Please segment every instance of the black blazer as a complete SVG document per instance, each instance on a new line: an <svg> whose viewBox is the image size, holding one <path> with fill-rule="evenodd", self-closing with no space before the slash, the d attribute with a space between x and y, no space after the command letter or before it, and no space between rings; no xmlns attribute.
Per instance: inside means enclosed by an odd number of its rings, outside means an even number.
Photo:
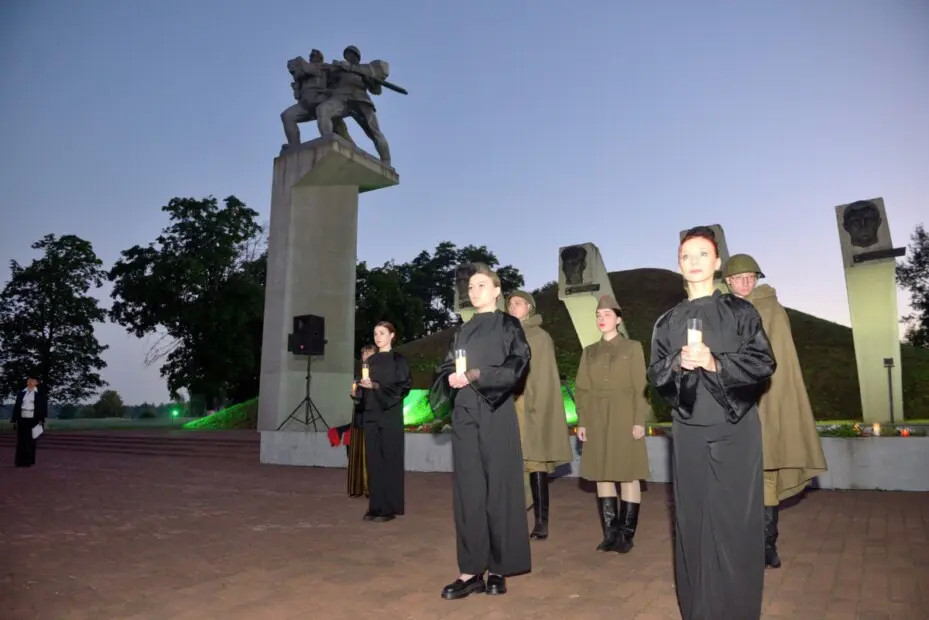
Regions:
<svg viewBox="0 0 929 620"><path fill-rule="evenodd" d="M34 419L37 421L43 421L47 419L48 405L48 401L47 396L41 388L37 388L34 401ZM13 409L11 422L18 422L21 418L22 403L27 389L23 389L18 393Z"/></svg>

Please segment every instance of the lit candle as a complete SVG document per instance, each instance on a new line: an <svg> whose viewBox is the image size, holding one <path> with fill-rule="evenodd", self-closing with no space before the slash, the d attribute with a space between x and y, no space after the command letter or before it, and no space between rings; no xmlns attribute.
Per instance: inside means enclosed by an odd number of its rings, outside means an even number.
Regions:
<svg viewBox="0 0 929 620"><path fill-rule="evenodd" d="M902 428L900 432L901 436L906 437L910 436L910 432L908 428Z"/></svg>
<svg viewBox="0 0 929 620"><path fill-rule="evenodd" d="M366 362L362 365L362 380L366 380L369 379L369 368Z"/></svg>
<svg viewBox="0 0 929 620"><path fill-rule="evenodd" d="M459 349L455 351L455 370L456 374L460 375L464 375L467 370L467 364L466 353L464 349Z"/></svg>
<svg viewBox="0 0 929 620"><path fill-rule="evenodd" d="M872 426L872 434L875 436L880 436L881 432L881 428L880 424L875 422Z"/></svg>

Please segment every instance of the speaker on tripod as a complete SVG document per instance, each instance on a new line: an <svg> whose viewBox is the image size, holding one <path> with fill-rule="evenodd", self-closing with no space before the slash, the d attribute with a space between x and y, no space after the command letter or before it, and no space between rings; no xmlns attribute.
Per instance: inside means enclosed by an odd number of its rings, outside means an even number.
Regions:
<svg viewBox="0 0 929 620"><path fill-rule="evenodd" d="M311 361L313 356L320 356L324 354L325 346L325 322L323 317L309 314L293 316L293 332L288 337L288 350L295 355L306 356L305 395L303 399L280 425L277 430L281 429L288 421L292 419L308 428L311 424L314 430L318 432L317 422L322 422L326 429L330 428L323 416L310 397L311 377ZM302 416L298 415L302 408Z"/></svg>

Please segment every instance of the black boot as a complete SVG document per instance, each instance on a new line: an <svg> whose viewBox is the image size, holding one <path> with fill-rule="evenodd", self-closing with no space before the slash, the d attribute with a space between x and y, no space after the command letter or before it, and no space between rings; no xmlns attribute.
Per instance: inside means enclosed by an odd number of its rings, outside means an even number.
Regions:
<svg viewBox="0 0 929 620"><path fill-rule="evenodd" d="M640 504L623 501L621 501L620 508L620 518L618 522L619 535L615 549L618 553L628 553L633 547L633 540L636 533Z"/></svg>
<svg viewBox="0 0 929 620"><path fill-rule="evenodd" d="M615 497L598 497L600 513L604 536L603 541L597 546L597 550L602 551L610 551L614 550L618 540L618 527L619 521L617 517L617 498Z"/></svg>
<svg viewBox="0 0 929 620"><path fill-rule="evenodd" d="M765 567L778 568L782 565L776 548L776 544L778 536L778 506L764 506L764 513L765 554Z"/></svg>
<svg viewBox="0 0 929 620"><path fill-rule="evenodd" d="M530 472L529 477L531 490L533 501L533 508L535 519L535 525L530 535L531 539L545 540L548 535L549 501L548 476L546 472Z"/></svg>

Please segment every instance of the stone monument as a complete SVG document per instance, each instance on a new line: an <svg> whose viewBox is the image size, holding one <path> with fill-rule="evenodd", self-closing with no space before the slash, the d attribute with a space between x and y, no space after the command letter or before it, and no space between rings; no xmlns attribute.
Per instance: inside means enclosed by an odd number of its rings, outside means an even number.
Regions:
<svg viewBox="0 0 929 620"><path fill-rule="evenodd" d="M596 310L599 299L602 295L613 295L621 305L623 300L614 294L603 259L596 245L590 242L576 245L566 246L559 249L559 264L558 297L566 306L579 339L582 348L599 341L601 336L596 324ZM620 326L620 331L623 336L629 338L624 321Z"/></svg>
<svg viewBox="0 0 929 620"><path fill-rule="evenodd" d="M291 85L298 102L282 114L288 142L274 160L259 399L258 429L263 431L312 429L288 416L302 400L306 390L307 362L310 361L310 398L329 427L350 422L353 408L349 395L353 378L354 356L355 280L359 194L398 184L400 178L390 164L388 145L380 130L368 92L377 95L386 84L387 64L381 61L360 65L360 52L353 45L345 49L345 62L323 65L321 52L311 54L310 63L296 58L287 64L296 82ZM294 315L317 314L325 320L325 350L320 357L295 356L287 346ZM380 159L364 152L347 139L347 130L340 119L352 116L375 143ZM296 122L316 119L322 136L301 144ZM266 457L265 432L262 436L262 462L278 462L286 458Z"/></svg>
<svg viewBox="0 0 929 620"><path fill-rule="evenodd" d="M865 422L888 422L893 417L897 422L904 419L902 392L899 323L895 274L896 257L905 255L905 248L893 248L889 226L882 197L835 206L842 255L856 358L863 418Z"/></svg>

